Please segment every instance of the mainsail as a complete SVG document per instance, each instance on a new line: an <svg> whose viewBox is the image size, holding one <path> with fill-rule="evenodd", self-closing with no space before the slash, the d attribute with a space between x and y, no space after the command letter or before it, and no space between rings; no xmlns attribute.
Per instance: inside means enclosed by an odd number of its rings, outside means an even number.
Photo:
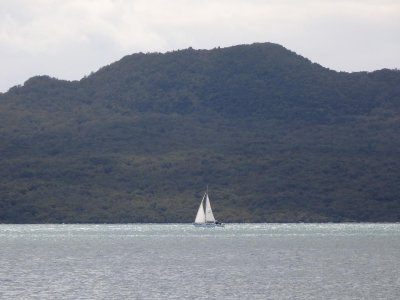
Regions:
<svg viewBox="0 0 400 300"><path fill-rule="evenodd" d="M209 222L214 223L215 221L215 219L211 208L210 201L207 193L206 196L206 203L205 222ZM202 202L203 204L203 201Z"/></svg>
<svg viewBox="0 0 400 300"><path fill-rule="evenodd" d="M203 198L200 205L195 219L195 223L198 224L204 224L206 221L206 217L204 211L203 203L204 199L204 196Z"/></svg>

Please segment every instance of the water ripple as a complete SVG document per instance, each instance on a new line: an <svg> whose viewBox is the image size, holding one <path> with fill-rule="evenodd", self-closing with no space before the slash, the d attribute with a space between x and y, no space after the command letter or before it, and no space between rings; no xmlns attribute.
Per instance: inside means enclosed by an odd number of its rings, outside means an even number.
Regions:
<svg viewBox="0 0 400 300"><path fill-rule="evenodd" d="M0 299L239 299L398 299L400 283L398 273L400 266L400 224L227 224L225 228L202 229L188 224L134 224L90 225L86 224L64 225L0 225Z"/></svg>

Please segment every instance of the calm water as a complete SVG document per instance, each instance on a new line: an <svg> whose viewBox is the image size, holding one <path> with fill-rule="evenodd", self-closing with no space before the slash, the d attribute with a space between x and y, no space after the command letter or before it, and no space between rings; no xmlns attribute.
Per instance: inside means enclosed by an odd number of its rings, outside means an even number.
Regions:
<svg viewBox="0 0 400 300"><path fill-rule="evenodd" d="M209 229L195 228L190 225L171 225L134 224L130 225L0 225L0 299L7 299L385 299L400 299L400 224L229 224L223 229L219 228Z"/></svg>

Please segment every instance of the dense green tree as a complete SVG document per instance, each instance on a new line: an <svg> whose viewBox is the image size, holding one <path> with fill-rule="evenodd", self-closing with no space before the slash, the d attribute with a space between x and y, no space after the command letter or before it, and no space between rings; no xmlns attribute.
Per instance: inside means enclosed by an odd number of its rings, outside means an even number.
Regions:
<svg viewBox="0 0 400 300"><path fill-rule="evenodd" d="M226 222L400 221L400 137L400 71L386 69L373 72L346 73L329 70L276 44L264 43L209 50L184 50L165 53L135 54L127 56L79 81L63 81L45 76L34 77L0 95L0 223L75 222L191 222L205 186L209 184L216 215Z"/></svg>

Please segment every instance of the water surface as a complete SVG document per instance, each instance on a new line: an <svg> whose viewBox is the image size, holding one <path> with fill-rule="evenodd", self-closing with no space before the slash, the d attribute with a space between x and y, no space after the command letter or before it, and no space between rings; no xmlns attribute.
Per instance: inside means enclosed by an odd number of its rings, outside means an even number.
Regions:
<svg viewBox="0 0 400 300"><path fill-rule="evenodd" d="M196 228L188 224L131 224L127 225L0 225L0 299L227 299L400 299L400 224L227 224L225 228Z"/></svg>

